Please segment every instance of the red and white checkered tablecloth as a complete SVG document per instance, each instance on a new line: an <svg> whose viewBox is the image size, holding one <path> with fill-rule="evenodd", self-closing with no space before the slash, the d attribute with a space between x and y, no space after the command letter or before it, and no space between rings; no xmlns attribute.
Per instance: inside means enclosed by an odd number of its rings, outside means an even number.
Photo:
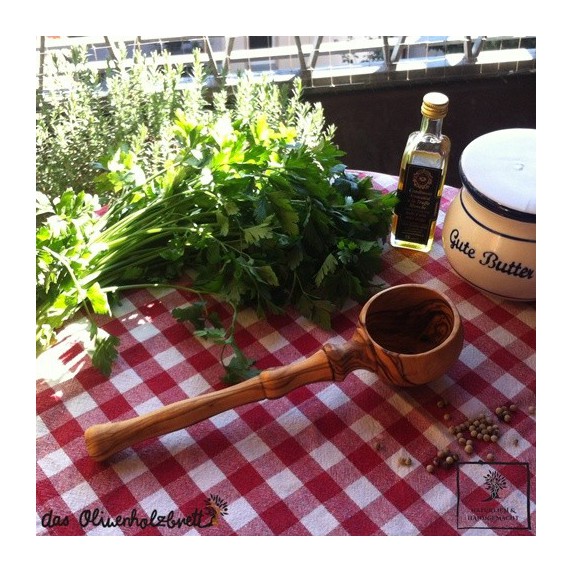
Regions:
<svg viewBox="0 0 573 573"><path fill-rule="evenodd" d="M128 293L101 326L121 338L120 355L108 379L95 370L80 344L81 320L65 328L58 343L37 359L37 526L37 536L178 536L182 535L303 536L384 536L535 535L535 414L529 409L535 405L535 305L495 299L476 290L452 272L441 245L441 222L457 189L445 188L434 246L429 255L385 246L382 280L391 285L410 282L429 285L451 297L464 321L465 343L459 360L443 378L417 389L390 387L365 370L353 372L342 383L322 382L302 387L281 398L242 406L177 432L142 442L101 463L89 458L82 434L93 424L130 418L182 399L223 387L219 348L191 336L189 328L172 317L172 309L190 303L191 297L175 289L139 290ZM350 302L334 319L331 333L292 313L261 318L248 309L240 314L236 339L261 370L306 358L327 342L341 342L353 336L361 306ZM475 453L467 455L447 428L484 413L494 418L502 433L498 443L475 442ZM430 474L425 468L442 448L459 455L458 463ZM375 186L383 191L396 189L395 177L373 173ZM517 405L510 422L499 422L494 412L498 406ZM218 314L229 316L222 305Z"/></svg>

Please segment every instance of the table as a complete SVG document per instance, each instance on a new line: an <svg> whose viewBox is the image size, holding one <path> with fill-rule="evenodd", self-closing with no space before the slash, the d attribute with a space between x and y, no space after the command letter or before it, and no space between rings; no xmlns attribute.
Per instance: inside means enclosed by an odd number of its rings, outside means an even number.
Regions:
<svg viewBox="0 0 573 573"><path fill-rule="evenodd" d="M444 377L420 388L389 387L367 371L354 371L342 383L322 382L299 388L282 398L245 405L179 431L135 445L100 463L87 456L83 434L93 424L130 418L184 398L221 388L220 348L200 341L170 315L172 309L189 303L189 298L175 289L138 290L128 293L101 326L121 338L120 355L109 378L95 370L79 342L81 320L67 327L54 347L37 359L37 473L36 536L235 536L399 536L535 535L535 357L535 304L505 301L482 294L451 271L441 243L441 227L448 205L459 190L445 187L433 249L427 254L385 246L381 280L391 285L411 282L426 284L446 294L456 305L464 322L465 340L460 358ZM327 342L342 342L352 336L361 306L350 302L333 320L333 331L325 331L289 310L282 316L259 317L247 309L239 315L237 341L261 370L306 358ZM467 454L450 428L485 413L500 429L497 443L474 439L474 453ZM374 185L383 192L396 189L396 176L363 172L373 177ZM458 458L453 464L427 471L441 449ZM510 421L499 421L495 409L514 405Z"/></svg>

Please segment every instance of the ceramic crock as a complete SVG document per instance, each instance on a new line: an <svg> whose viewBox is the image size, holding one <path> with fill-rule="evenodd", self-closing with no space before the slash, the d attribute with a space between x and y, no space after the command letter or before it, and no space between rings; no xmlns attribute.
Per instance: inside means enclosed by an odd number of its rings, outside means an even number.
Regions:
<svg viewBox="0 0 573 573"><path fill-rule="evenodd" d="M484 292L508 299L520 301L534 301L536 297L536 129L506 129L488 133L475 139L463 150L460 160L459 169L462 187L448 208L443 225L442 240L445 253L454 271L465 280Z"/></svg>

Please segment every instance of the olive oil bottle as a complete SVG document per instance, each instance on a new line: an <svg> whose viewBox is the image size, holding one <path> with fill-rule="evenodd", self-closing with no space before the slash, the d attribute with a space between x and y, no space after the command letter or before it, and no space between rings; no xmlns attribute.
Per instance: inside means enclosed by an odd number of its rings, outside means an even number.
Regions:
<svg viewBox="0 0 573 573"><path fill-rule="evenodd" d="M449 138L442 134L442 122L448 111L449 97L437 92L431 92L424 96L421 108L422 117L420 130L410 134L403 154L397 191L398 203L395 208L392 220L390 243L395 247L405 248L429 253L432 246L441 197L445 181L451 145Z"/></svg>

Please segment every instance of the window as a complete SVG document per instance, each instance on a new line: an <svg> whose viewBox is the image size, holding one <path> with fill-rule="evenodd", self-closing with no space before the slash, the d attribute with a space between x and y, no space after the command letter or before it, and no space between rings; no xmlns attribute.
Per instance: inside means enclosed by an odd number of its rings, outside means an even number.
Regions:
<svg viewBox="0 0 573 573"><path fill-rule="evenodd" d="M248 36L249 49L253 49L268 48L272 47L272 36Z"/></svg>

